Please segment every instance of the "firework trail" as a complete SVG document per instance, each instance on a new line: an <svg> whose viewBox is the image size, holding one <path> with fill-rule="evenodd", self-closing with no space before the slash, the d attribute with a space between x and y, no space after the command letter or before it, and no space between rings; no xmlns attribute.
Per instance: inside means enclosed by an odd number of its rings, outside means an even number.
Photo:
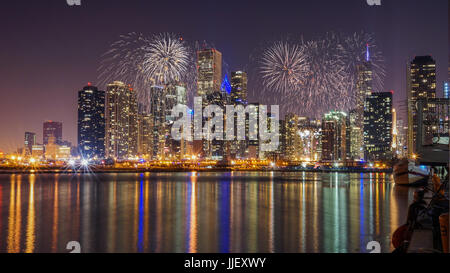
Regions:
<svg viewBox="0 0 450 273"><path fill-rule="evenodd" d="M261 61L261 72L263 83L267 89L272 89L281 93L285 93L296 89L303 84L308 73L309 68L306 59L303 48L295 44L291 44L284 41L275 43L264 52Z"/></svg>

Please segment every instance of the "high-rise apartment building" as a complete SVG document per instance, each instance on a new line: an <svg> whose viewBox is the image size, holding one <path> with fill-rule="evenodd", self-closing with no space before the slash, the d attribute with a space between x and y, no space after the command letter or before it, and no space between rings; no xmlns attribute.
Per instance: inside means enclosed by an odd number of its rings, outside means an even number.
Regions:
<svg viewBox="0 0 450 273"><path fill-rule="evenodd" d="M283 138L284 159L290 161L300 161L302 153L301 152L301 138L299 132L300 122L299 118L296 114L288 113L285 117L284 123L283 134L284 140Z"/></svg>
<svg viewBox="0 0 450 273"><path fill-rule="evenodd" d="M346 126L347 114L343 112L333 111L332 112L325 114L322 123L322 160L327 161L344 161L346 158L346 154L347 128Z"/></svg>
<svg viewBox="0 0 450 273"><path fill-rule="evenodd" d="M78 148L80 155L84 158L105 158L105 92L98 90L98 88L89 84L78 92Z"/></svg>
<svg viewBox="0 0 450 273"><path fill-rule="evenodd" d="M408 124L409 128L408 133L408 152L410 156L415 152L418 124L417 108L417 102L420 100L436 99L436 61L430 56L417 56L409 65L407 73L408 75L408 88L407 92L408 104ZM429 138L433 134L432 127L426 125L428 121L424 120L424 128L425 138ZM434 106L431 104L426 104L423 110L423 113L425 117L434 112Z"/></svg>
<svg viewBox="0 0 450 273"><path fill-rule="evenodd" d="M138 151L138 116L137 118L138 111L137 96L135 91L130 87L119 81L116 81L107 85L106 96L106 115L105 113L106 126L105 149L107 158L113 158L119 160L137 157Z"/></svg>
<svg viewBox="0 0 450 273"><path fill-rule="evenodd" d="M384 160L388 160L392 158L393 121L392 118L393 113L392 98L392 92L376 92L366 98L364 117L364 151L365 159L373 161Z"/></svg>

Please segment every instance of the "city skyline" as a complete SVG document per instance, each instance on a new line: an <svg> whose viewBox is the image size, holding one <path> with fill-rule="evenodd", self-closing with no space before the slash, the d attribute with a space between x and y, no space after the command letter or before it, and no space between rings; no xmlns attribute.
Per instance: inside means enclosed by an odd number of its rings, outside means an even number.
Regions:
<svg viewBox="0 0 450 273"><path fill-rule="evenodd" d="M2 52L11 52L27 66L21 73L27 80L18 83L19 69L11 57L2 56L6 64L0 71L5 78L3 87L5 91L10 90L11 96L5 97L0 104L0 126L3 132L0 138L0 151L11 152L23 145L23 133L27 131L37 133L36 138L42 140L41 129L42 123L46 120L56 120L63 123L63 139L77 144L77 114L76 98L78 90L90 80L101 90L106 90L106 86L96 85L98 59L111 41L132 28L147 33L166 31L185 33L188 38L199 40L203 39L214 42L217 49L221 51L224 59L229 64L232 71L245 70L248 56L257 45L266 38L270 41L277 30L287 34L303 34L309 37L314 36L309 32L334 30L326 22L319 22L314 28L298 26L304 18L300 16L287 26L273 20L266 37L257 31L255 37L248 37L248 24L234 37L230 35L222 35L224 29L230 31L215 19L211 21L221 26L214 28L216 33L201 29L194 33L181 25L181 20L171 23L169 27L148 27L135 21L122 26L119 22L113 30L99 38L90 39L93 30L87 31L86 24L77 26L70 22L71 13L84 16L91 14L90 10L100 7L110 10L114 13L121 5L116 2L109 3L85 3L78 10L68 7L62 2L53 6L58 14L39 23L44 37L43 41L37 43L33 52L27 51L22 47L13 50L7 45ZM396 36L396 31L387 31L386 23L379 24L382 18L375 18L375 14L383 10L383 18L391 14L385 10L402 4L382 3L388 7L373 8L366 5L364 1L352 1L351 4L345 3L339 9L340 13L332 18L339 18L351 11L357 10L369 18L357 18L342 23L336 27L348 32L358 31L362 29L375 32L382 47L387 59L387 77L384 91L395 90L394 99L394 107L400 112L399 119L405 119L406 81L405 64L411 61L415 55L424 55L431 54L437 62L437 96L442 97L443 82L447 81L448 51L445 47L448 43L442 42L448 38L435 34L447 32L448 26L436 27L436 20L447 24L444 1L435 3L430 7L419 1L415 7L407 6L401 12L402 16L409 17L421 12L433 10L434 14L416 29L418 37L412 38L406 32L403 37L405 41L400 42ZM59 27L54 30L60 35L56 38L47 36L47 31L42 30L42 24L47 25L63 14L70 17L64 22L70 31L66 32ZM28 29L20 38L15 33L28 23L22 25L8 24L7 33L11 34L12 44L19 44L33 38ZM23 16L28 14L35 7L37 11L31 18L46 14L38 11L48 9L47 3L40 7L33 4L26 5L22 3L8 3L6 9L24 8ZM68 46L66 52L56 51L51 55L52 46L58 46L62 43L71 43L74 38L87 43L78 43L76 47ZM249 13L246 3L238 16L256 16ZM303 4L302 12L318 9L315 3L307 7ZM426 33L428 24L435 27L436 33ZM403 22L399 19L398 31L403 32ZM348 26L358 21L361 26L355 28ZM7 22L12 19L6 16L0 20ZM329 1L320 1L330 4L330 11L334 4ZM245 37L245 43L239 42L239 37ZM268 23L257 20L261 27ZM21 101L18 108L13 100ZM47 44L51 41L60 42L53 45ZM406 41L410 42L413 46L405 46ZM249 102L256 101L254 97L250 97ZM323 14L331 12L324 8ZM203 7L202 11L207 11L208 7ZM49 63L42 63L43 58ZM85 36L79 32L86 31ZM95 28L106 28L102 25ZM226 11L218 11L221 15Z"/></svg>

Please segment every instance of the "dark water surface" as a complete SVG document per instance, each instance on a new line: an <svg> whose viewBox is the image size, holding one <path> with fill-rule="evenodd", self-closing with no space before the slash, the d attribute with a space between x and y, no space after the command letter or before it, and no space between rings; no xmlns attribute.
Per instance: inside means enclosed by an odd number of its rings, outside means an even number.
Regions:
<svg viewBox="0 0 450 273"><path fill-rule="evenodd" d="M392 251L390 240L393 231L405 221L407 208L414 190L393 185L392 175L379 173L367 174L252 172L235 172L230 173L160 173L120 174L30 174L0 175L0 252L70 252L65 248L69 241L80 241L82 252L287 252L367 252L366 246L369 241L379 241L383 252Z"/></svg>

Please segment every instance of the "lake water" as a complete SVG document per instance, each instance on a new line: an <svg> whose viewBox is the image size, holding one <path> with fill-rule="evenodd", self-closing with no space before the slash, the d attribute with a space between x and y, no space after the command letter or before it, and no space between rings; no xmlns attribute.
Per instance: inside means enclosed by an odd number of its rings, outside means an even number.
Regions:
<svg viewBox="0 0 450 273"><path fill-rule="evenodd" d="M0 175L0 252L70 252L66 248L68 241L80 242L82 252L191 252L249 253L346 252L357 253L366 251L367 242L379 241L383 253L392 251L391 236L395 229L405 222L408 204L412 201L413 189L401 187L394 185L392 175L383 173L361 174L290 172L230 172L188 173L140 173L98 174L28 174Z"/></svg>

